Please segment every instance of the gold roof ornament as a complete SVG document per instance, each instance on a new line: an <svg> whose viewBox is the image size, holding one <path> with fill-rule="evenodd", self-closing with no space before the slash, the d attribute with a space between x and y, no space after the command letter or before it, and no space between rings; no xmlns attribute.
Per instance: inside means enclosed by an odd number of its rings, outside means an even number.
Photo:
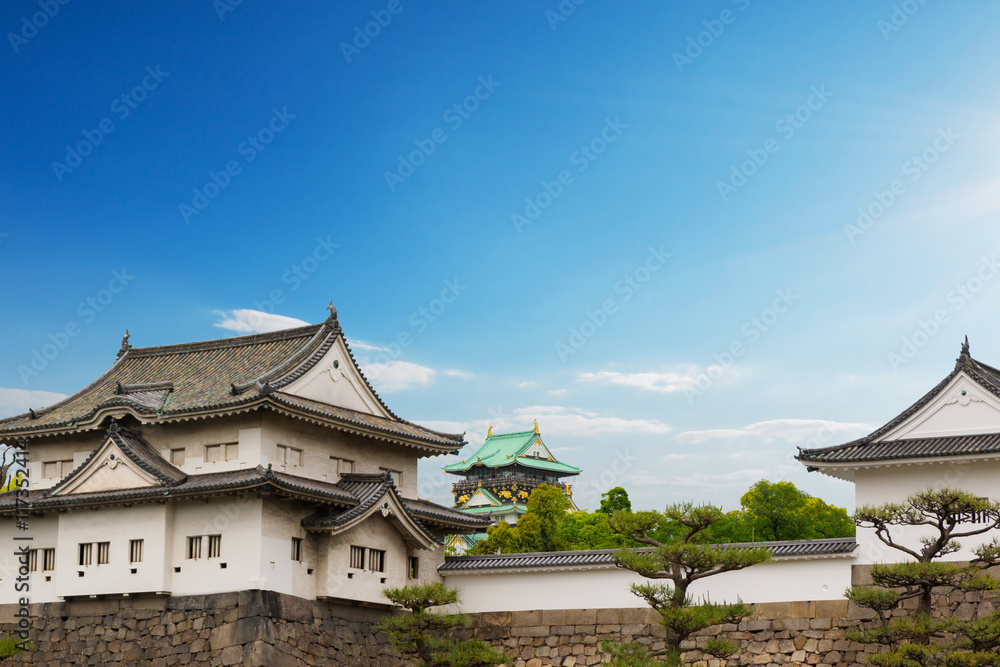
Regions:
<svg viewBox="0 0 1000 667"><path fill-rule="evenodd" d="M487 432L486 437L487 438L491 437L492 427L492 425L490 425Z"/></svg>
<svg viewBox="0 0 1000 667"><path fill-rule="evenodd" d="M537 421L537 419L534 419L534 431L537 435L539 433L539 429Z"/></svg>

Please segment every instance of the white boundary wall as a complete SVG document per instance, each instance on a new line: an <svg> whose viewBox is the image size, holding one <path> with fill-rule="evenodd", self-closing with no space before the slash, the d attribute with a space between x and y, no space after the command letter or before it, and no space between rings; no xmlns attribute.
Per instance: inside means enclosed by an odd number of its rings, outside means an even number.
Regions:
<svg viewBox="0 0 1000 667"><path fill-rule="evenodd" d="M650 582L628 570L605 566L596 568L525 569L479 573L442 571L447 587L458 590L461 610L467 613L553 609L598 608L638 608L647 606L643 600L632 594L629 588L632 583ZM840 600L851 582L851 565L856 561L852 556L807 559L787 558L739 571L720 574L695 583L689 591L697 599L706 597L713 602L735 602L738 598L747 603L834 600Z"/></svg>

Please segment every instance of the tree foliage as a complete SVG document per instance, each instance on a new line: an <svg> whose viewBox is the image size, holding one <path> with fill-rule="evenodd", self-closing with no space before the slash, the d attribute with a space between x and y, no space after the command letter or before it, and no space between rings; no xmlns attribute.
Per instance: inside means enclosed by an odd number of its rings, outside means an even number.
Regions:
<svg viewBox="0 0 1000 667"><path fill-rule="evenodd" d="M670 580L670 585L659 583L638 584L632 585L632 592L643 599L660 614L666 633L668 651L678 651L681 641L691 634L711 625L736 621L749 615L752 611L742 603L720 604L705 602L695 605L688 591L693 582L725 572L738 570L768 561L771 557L769 549L750 547L721 547L706 542L711 527L723 519L722 511L714 506L682 503L667 506L663 512L618 512L610 517L611 529L647 548L636 550L619 550L614 555L618 564L647 578ZM712 647L720 655L735 652L735 647L720 645ZM666 542L656 538L657 534L679 535L674 539Z"/></svg>
<svg viewBox="0 0 1000 667"><path fill-rule="evenodd" d="M457 603L457 592L445 588L443 584L434 583L384 590L385 597L410 612L387 617L379 623L379 629L386 633L392 646L401 653L415 658L417 667L492 667L506 662L506 657L481 640L455 638L456 631L469 626L469 619L462 615L432 613L429 608Z"/></svg>
<svg viewBox="0 0 1000 667"><path fill-rule="evenodd" d="M1000 542L994 541L975 548L976 558L969 562L943 562L938 559L961 550L960 539L977 536L1000 527L1000 503L978 498L959 489L927 489L909 497L906 502L859 507L853 516L857 526L871 529L883 544L912 558L909 562L872 565L872 585L853 587L844 594L858 605L872 610L878 619L874 625L848 635L854 641L887 645L890 652L869 656L869 662L886 667L919 667L926 665L975 667L1000 663L1000 610L970 621L961 621L948 615L937 617L932 614L933 595L959 590L991 590L1000 588L1000 583L985 571L1000 562ZM916 611L906 617L894 613L908 600L916 600ZM922 528L918 547L914 542L914 531L899 531L903 527ZM965 523L972 516L977 517L977 523Z"/></svg>

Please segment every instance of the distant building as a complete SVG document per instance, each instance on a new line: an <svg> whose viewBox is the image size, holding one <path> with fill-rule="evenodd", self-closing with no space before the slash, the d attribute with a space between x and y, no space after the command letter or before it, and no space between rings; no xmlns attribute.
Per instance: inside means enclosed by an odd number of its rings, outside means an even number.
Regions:
<svg viewBox="0 0 1000 667"><path fill-rule="evenodd" d="M263 334L147 348L131 347L127 334L114 365L88 386L56 405L0 421L0 444L26 448L30 492L19 510L13 492L0 497L0 541L27 546L32 601L144 595L178 596L259 589L314 599L385 605L382 589L412 582L441 581L436 568L444 561L444 536L484 530L487 520L416 498L418 459L457 452L464 444L462 436L436 432L399 418L380 399L357 366L331 304L329 319L321 324ZM10 577L19 570L11 549L0 556L0 603L18 600ZM26 526L14 514L29 512Z"/></svg>
<svg viewBox="0 0 1000 667"><path fill-rule="evenodd" d="M512 525L527 512L526 503L531 492L540 485L547 484L562 488L575 511L570 485L560 479L580 474L580 469L558 461L543 443L536 420L533 430L493 435L491 426L482 446L466 460L445 466L444 471L465 478L453 485L455 508L465 513L489 517L494 521L503 520ZM463 553L486 535L485 533L451 536L447 543L457 553Z"/></svg>

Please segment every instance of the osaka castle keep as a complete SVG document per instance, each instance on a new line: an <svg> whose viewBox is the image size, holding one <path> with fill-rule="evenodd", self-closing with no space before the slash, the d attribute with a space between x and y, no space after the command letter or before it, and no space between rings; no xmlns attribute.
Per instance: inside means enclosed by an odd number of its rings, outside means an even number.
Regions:
<svg viewBox="0 0 1000 667"><path fill-rule="evenodd" d="M416 498L417 465L420 458L457 453L465 443L463 435L440 433L401 419L380 399L357 365L332 306L324 323L270 333L155 347L131 347L127 335L111 368L82 390L51 407L0 420L0 443L26 450L29 491L15 517L15 493L0 495L0 540L27 546L33 602L151 594L181 596L260 589L310 599L385 605L384 588L440 581L444 536L483 531L489 520ZM10 573L18 571L17 557L6 548L0 562L4 603L16 601ZM17 530L27 509L27 531Z"/></svg>
<svg viewBox="0 0 1000 667"><path fill-rule="evenodd" d="M442 467L444 471L465 478L453 485L455 508L469 514L490 517L493 522L502 520L513 525L527 511L526 502L532 491L542 484L557 486L563 489L573 509L577 509L572 499L572 492L568 483L559 481L562 477L580 475L581 469L559 462L543 443L536 419L533 430L494 435L490 426L484 444L465 460ZM453 535L447 544L461 553L485 535L481 534Z"/></svg>

